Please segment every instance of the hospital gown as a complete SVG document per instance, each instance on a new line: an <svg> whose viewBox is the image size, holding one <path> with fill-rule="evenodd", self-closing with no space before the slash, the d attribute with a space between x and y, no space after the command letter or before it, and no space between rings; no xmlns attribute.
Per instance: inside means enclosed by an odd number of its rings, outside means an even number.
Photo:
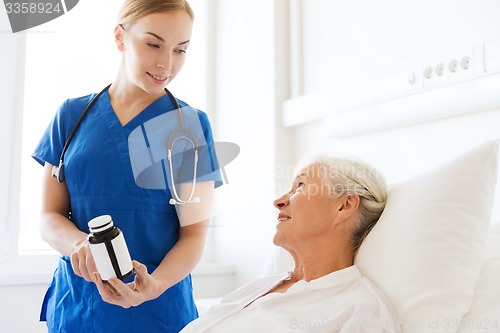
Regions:
<svg viewBox="0 0 500 333"><path fill-rule="evenodd" d="M65 174L70 196L72 222L82 231L88 233L88 221L97 216L107 214L111 215L115 223L123 232L132 258L146 265L151 274L178 240L180 226L175 208L168 203L171 195L167 189L150 189L138 185L132 169L128 138L130 133L149 120L175 109L173 102L167 94L156 100L128 123L122 127L112 108L107 90L99 98L83 120L65 155ZM188 323L198 316L192 294L191 275L167 290L158 298L127 309L103 301L95 285L74 274L68 257L62 256L44 298L40 320L46 321L50 332L86 333L99 332L135 333L140 332L178 332ZM39 163L57 165L65 142L76 121L94 95L84 97L67 100L60 108L44 134L33 155ZM213 139L208 119L205 113L196 110L203 131L198 139L207 143L211 161L202 164L202 168L209 166L212 170L200 170L200 174L220 184L217 162L213 150ZM174 126L166 123L165 128ZM180 101L181 107L187 105Z"/></svg>
<svg viewBox="0 0 500 333"><path fill-rule="evenodd" d="M294 284L285 293L268 293L283 280L289 278L290 274L262 278L231 293L222 299L221 303L212 307L202 316L188 325L181 333L244 333L267 332L283 333L288 332L342 333L383 332L391 333L400 331L396 315L390 304L376 287L366 278L362 276L356 266L351 266L308 282L301 280Z"/></svg>

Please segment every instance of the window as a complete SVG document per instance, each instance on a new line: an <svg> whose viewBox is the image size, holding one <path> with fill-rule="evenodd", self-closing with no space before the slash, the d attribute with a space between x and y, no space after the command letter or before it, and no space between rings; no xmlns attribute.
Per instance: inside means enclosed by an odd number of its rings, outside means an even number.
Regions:
<svg viewBox="0 0 500 333"><path fill-rule="evenodd" d="M60 104L67 98L81 96L98 91L107 84L113 81L121 58L115 47L113 31L121 2L90 0L82 1L72 10L63 16L39 27L29 30L26 34L26 60L24 86L24 107L22 127L21 184L19 207L19 252L24 254L50 251L50 247L39 238L38 223L41 199L41 190L42 168L31 157L32 152ZM196 18L190 47L184 69L169 87L175 96L188 102L193 106L200 109L206 109L206 40L205 36L206 2L202 0L191 0L190 4L193 8Z"/></svg>

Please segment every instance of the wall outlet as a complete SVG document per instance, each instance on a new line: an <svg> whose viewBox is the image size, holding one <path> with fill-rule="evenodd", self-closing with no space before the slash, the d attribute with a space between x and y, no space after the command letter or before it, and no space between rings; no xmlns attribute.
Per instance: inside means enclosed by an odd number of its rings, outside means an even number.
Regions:
<svg viewBox="0 0 500 333"><path fill-rule="evenodd" d="M463 80L474 75L474 48L470 48L459 51L440 55L428 59L422 69L423 79L423 87L428 87L450 83L451 83Z"/></svg>

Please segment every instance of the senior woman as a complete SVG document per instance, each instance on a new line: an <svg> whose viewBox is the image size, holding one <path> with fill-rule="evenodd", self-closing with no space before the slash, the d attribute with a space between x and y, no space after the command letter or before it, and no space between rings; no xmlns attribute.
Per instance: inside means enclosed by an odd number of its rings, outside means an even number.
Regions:
<svg viewBox="0 0 500 333"><path fill-rule="evenodd" d="M296 265L290 273L260 279L229 294L222 299L221 303L210 308L207 313L188 325L182 332L250 333L265 332L400 332L396 316L390 304L376 286L363 276L353 263L354 257L362 241L378 220L385 206L387 195L385 183L381 175L373 168L362 162L351 159L328 157L317 157L300 169L292 183L289 191L275 201L274 205L278 210L276 231L273 242L291 254Z"/></svg>

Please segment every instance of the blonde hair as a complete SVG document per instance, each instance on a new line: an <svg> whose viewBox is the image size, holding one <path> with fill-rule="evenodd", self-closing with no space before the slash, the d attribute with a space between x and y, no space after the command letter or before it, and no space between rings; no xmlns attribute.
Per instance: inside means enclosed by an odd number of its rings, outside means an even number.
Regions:
<svg viewBox="0 0 500 333"><path fill-rule="evenodd" d="M127 25L132 24L141 18L151 14L156 13L179 10L183 10L188 13L192 20L194 20L194 14L189 4L186 0L126 0L121 9L118 16L118 23L124 26Z"/></svg>
<svg viewBox="0 0 500 333"><path fill-rule="evenodd" d="M353 229L352 240L354 254L356 254L362 242L375 225L384 210L387 200L387 189L385 181L380 172L363 161L352 159L327 156L317 156L308 162L319 166L320 174L326 185L331 195L337 198L344 197L350 195L358 195L360 199L357 222Z"/></svg>

